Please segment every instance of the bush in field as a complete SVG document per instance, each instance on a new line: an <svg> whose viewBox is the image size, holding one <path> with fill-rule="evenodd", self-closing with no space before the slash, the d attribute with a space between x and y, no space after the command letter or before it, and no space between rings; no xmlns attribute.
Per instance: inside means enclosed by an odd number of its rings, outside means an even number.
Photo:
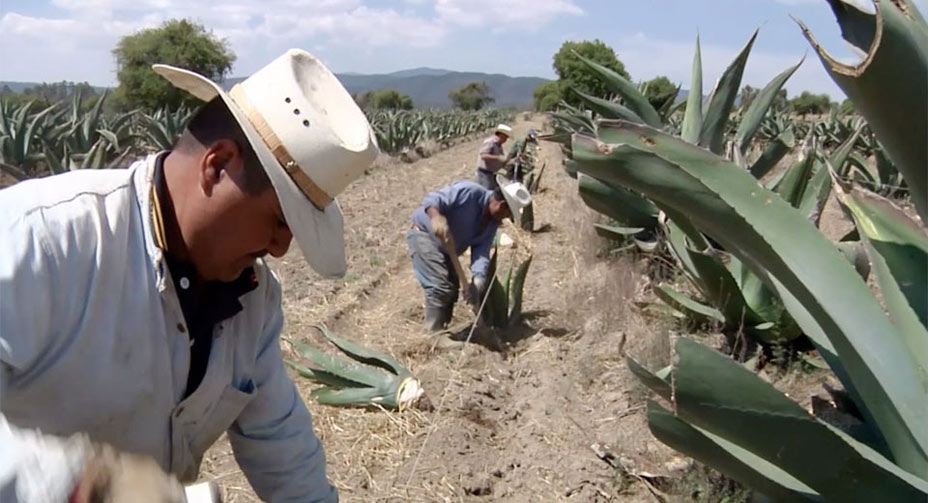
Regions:
<svg viewBox="0 0 928 503"><path fill-rule="evenodd" d="M236 57L225 40L216 37L200 24L187 20L169 20L157 28L145 29L121 39L113 52L116 59L119 85L116 91L116 100L128 108L142 108L149 112L164 106L173 110L183 105L194 106L198 105L197 99L173 86L163 78L154 73L150 66L156 63L170 64L196 72L215 81L221 81L229 72Z"/></svg>
<svg viewBox="0 0 928 503"><path fill-rule="evenodd" d="M669 100L675 100L677 92L677 86L672 83L666 76L659 76L645 83L645 89L644 93L650 103L655 109L659 109Z"/></svg>
<svg viewBox="0 0 928 503"><path fill-rule="evenodd" d="M458 89L449 92L448 96L455 108L467 111L478 111L496 100L490 94L488 85L484 82L471 82Z"/></svg>
<svg viewBox="0 0 928 503"><path fill-rule="evenodd" d="M394 89L384 89L373 91L366 91L356 97L356 101L361 108L367 110L410 110L414 107L413 102L411 97L400 93Z"/></svg>
<svg viewBox="0 0 928 503"><path fill-rule="evenodd" d="M830 98L827 94L814 94L808 91L803 91L799 96L792 99L789 102L796 114L803 115L813 114L818 115L826 113L831 109L832 105Z"/></svg>
<svg viewBox="0 0 928 503"><path fill-rule="evenodd" d="M537 111L552 111L556 109L561 100L562 90L562 83L558 81L550 81L538 85L534 90L533 95L533 108Z"/></svg>

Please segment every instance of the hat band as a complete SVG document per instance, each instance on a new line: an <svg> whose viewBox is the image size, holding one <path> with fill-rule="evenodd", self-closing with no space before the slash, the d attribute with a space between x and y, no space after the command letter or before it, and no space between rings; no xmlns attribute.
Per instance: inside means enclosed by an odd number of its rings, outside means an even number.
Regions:
<svg viewBox="0 0 928 503"><path fill-rule="evenodd" d="M284 145L263 117L251 103L240 85L236 84L232 87L229 94L248 119L284 170L301 191L318 209L322 210L332 202L333 198L320 188L306 173L293 158Z"/></svg>

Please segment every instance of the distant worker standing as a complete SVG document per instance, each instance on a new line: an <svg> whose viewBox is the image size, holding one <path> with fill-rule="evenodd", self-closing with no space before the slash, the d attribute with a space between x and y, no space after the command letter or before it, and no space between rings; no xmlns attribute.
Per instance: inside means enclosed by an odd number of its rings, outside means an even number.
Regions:
<svg viewBox="0 0 928 503"><path fill-rule="evenodd" d="M504 153L502 146L512 134L512 128L505 124L499 124L496 128L493 135L484 140L481 146L478 154L477 163L476 180L478 184L487 189L492 190L498 187L496 177L498 171L505 167L512 165L516 160L508 160Z"/></svg>
<svg viewBox="0 0 928 503"><path fill-rule="evenodd" d="M452 318L454 304L458 297L459 279L452 264L451 249L457 257L470 247L472 280L468 290L469 301L477 302L487 287L487 274L490 260L489 253L499 225L505 218L512 218L518 226L524 208L532 202L527 189L521 183L509 183L501 179L503 186L488 190L471 181L457 181L437 191L429 192L412 215L412 227L406 234L414 272L425 293L425 322L427 329L433 332L442 330Z"/></svg>
<svg viewBox="0 0 928 503"><path fill-rule="evenodd" d="M529 143L533 144L537 144L537 131L534 129L530 129L524 138L517 140L509 152L506 157L507 167L507 177L515 181L522 182L525 174L525 158L526 148Z"/></svg>

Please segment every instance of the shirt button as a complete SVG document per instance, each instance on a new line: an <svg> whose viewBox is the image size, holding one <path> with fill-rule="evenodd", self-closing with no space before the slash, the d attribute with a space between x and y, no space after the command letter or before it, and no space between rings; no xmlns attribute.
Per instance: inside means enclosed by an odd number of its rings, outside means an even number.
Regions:
<svg viewBox="0 0 928 503"><path fill-rule="evenodd" d="M178 323L177 326L178 331L182 332L180 333L185 333L186 331L185 327L182 323Z"/></svg>
<svg viewBox="0 0 928 503"><path fill-rule="evenodd" d="M186 277L182 277L179 282L181 288L185 290L189 288L190 284L190 280Z"/></svg>

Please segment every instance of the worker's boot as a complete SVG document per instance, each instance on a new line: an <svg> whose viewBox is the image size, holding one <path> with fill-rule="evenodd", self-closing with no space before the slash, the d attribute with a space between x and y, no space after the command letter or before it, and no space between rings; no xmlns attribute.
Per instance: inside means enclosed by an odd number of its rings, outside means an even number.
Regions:
<svg viewBox="0 0 928 503"><path fill-rule="evenodd" d="M445 308L437 307L425 307L425 326L428 331L433 333L438 332L444 329L445 325L448 321L445 316Z"/></svg>

